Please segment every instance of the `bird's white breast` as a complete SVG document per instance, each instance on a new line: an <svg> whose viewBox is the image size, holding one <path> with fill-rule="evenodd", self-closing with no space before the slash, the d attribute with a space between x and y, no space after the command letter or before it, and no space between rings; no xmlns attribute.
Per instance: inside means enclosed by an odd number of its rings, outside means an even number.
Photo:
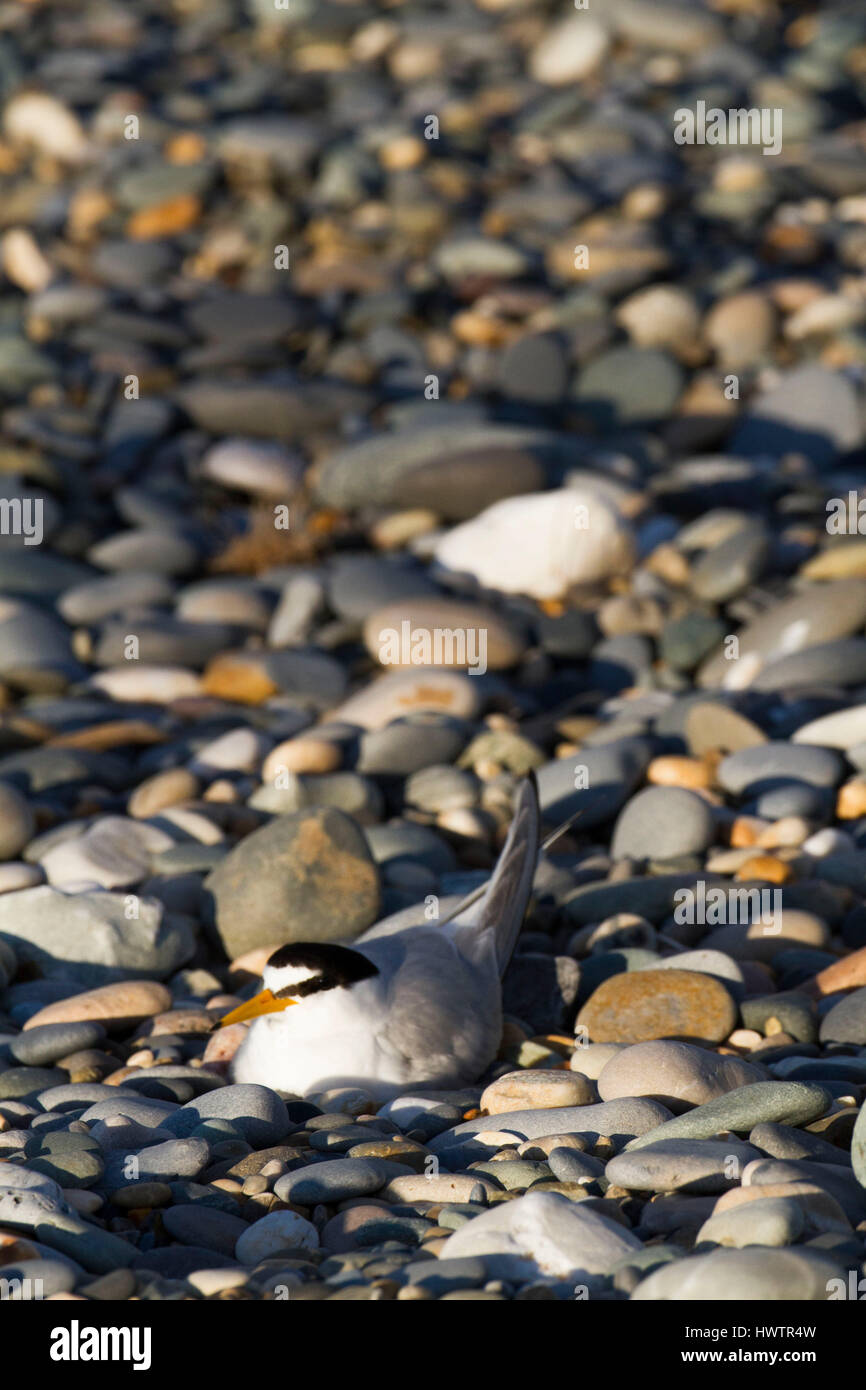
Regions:
<svg viewBox="0 0 866 1390"><path fill-rule="evenodd" d="M375 980L358 982L349 989L334 989L307 998L283 1012L263 1016L251 1025L248 1036L235 1058L233 1072L236 1082L257 1083L300 1095L346 1084L372 1090L371 1082L380 1082L384 1088L403 1085L409 1078L406 1068L378 1042L376 1023L382 1012L381 992Z"/></svg>

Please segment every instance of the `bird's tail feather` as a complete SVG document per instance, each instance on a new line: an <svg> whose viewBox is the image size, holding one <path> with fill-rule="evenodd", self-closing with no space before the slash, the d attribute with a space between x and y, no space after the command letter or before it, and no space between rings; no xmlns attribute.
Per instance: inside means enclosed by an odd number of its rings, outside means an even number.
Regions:
<svg viewBox="0 0 866 1390"><path fill-rule="evenodd" d="M528 904L539 855L540 815L537 789L534 777L531 773L523 784L506 841L493 873L482 893L457 910L452 919L455 928L470 928L472 937L479 937L489 929L493 930L500 975L504 974L513 952Z"/></svg>

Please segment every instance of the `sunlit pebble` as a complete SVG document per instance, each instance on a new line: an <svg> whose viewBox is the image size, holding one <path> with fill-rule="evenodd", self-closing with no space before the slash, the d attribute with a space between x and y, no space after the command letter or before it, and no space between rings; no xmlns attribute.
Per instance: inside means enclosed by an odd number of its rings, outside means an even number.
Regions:
<svg viewBox="0 0 866 1390"><path fill-rule="evenodd" d="M793 314L815 301L823 297L825 289L813 280L804 278L789 278L778 281L769 287L770 298L783 313Z"/></svg>
<svg viewBox="0 0 866 1390"><path fill-rule="evenodd" d="M723 366L739 367L758 362L771 345L775 334L776 314L773 305L761 291L748 290L719 299L707 315L704 325L705 337L716 353L719 364Z"/></svg>
<svg viewBox="0 0 866 1390"><path fill-rule="evenodd" d="M683 65L680 57L667 53L653 54L646 63L644 70L645 75L648 81L655 85L663 86L676 84L682 80L683 72Z"/></svg>
<svg viewBox="0 0 866 1390"><path fill-rule="evenodd" d="M299 71L313 73L337 73L345 71L351 66L351 53L347 47L337 42L315 42L296 48L293 54L293 66Z"/></svg>
<svg viewBox="0 0 866 1390"><path fill-rule="evenodd" d="M687 560L673 543L664 542L653 550L645 562L645 567L652 573L678 587L683 587L689 582L690 568Z"/></svg>
<svg viewBox="0 0 866 1390"><path fill-rule="evenodd" d="M839 200L836 205L836 216L842 221L866 222L866 195L853 195Z"/></svg>
<svg viewBox="0 0 866 1390"><path fill-rule="evenodd" d="M776 217L766 229L760 249L762 255L785 264L798 265L808 265L817 261L822 252L822 241L812 228L804 224Z"/></svg>
<svg viewBox="0 0 866 1390"><path fill-rule="evenodd" d="M663 186L651 183L637 185L628 191L622 201L621 209L625 218L636 221L653 220L661 216L667 207L670 199L669 193Z"/></svg>
<svg viewBox="0 0 866 1390"><path fill-rule="evenodd" d="M87 158L88 145L81 123L71 110L52 95L42 92L23 92L14 96L6 105L3 117L4 133L13 145L32 149L66 163L79 164Z"/></svg>
<svg viewBox="0 0 866 1390"><path fill-rule="evenodd" d="M456 808L444 811L437 816L436 823L441 829L468 839L478 840L484 843L490 841L492 828L489 821L481 814L468 808Z"/></svg>
<svg viewBox="0 0 866 1390"><path fill-rule="evenodd" d="M866 815L866 775L862 774L853 778L840 787L837 795L836 814L839 819L846 820L854 820Z"/></svg>
<svg viewBox="0 0 866 1390"><path fill-rule="evenodd" d="M398 47L391 49L387 59L389 69L393 78L404 86L408 86L423 79L438 77L441 70L443 51L441 45L430 41L408 39L401 42Z"/></svg>
<svg viewBox="0 0 866 1390"><path fill-rule="evenodd" d="M9 280L19 288L30 293L37 293L47 288L53 277L53 270L30 231L22 228L12 228L4 235L2 243L2 261L4 271Z"/></svg>
<svg viewBox="0 0 866 1390"><path fill-rule="evenodd" d="M416 168L424 161L427 152L424 141L408 134L388 141L379 149L379 159L386 170L397 172Z"/></svg>
<svg viewBox="0 0 866 1390"><path fill-rule="evenodd" d="M692 295L675 285L656 285L638 291L626 298L617 308L615 318L638 346L667 347L675 350L697 338L700 330L700 316L697 304Z"/></svg>
<svg viewBox="0 0 866 1390"><path fill-rule="evenodd" d="M358 62L372 63L382 58L399 37L401 31L397 25L387 19L376 19L365 25L356 32L351 41L351 53Z"/></svg>
<svg viewBox="0 0 866 1390"><path fill-rule="evenodd" d="M749 192L760 189L766 185L768 174L761 160L755 156L734 155L721 160L715 170L713 180L714 187L718 192L731 193Z"/></svg>
<svg viewBox="0 0 866 1390"><path fill-rule="evenodd" d="M198 676L184 668L168 666L131 666L125 667L116 667L98 672L91 679L92 686L116 700L151 701L162 704L185 697L195 696L201 693L201 681Z"/></svg>
<svg viewBox="0 0 866 1390"><path fill-rule="evenodd" d="M166 144L164 150L165 156L169 163L180 165L195 164L204 158L207 152L207 146L205 140L198 132L184 131L173 136Z"/></svg>
<svg viewBox="0 0 866 1390"><path fill-rule="evenodd" d="M111 1086L121 1086L138 1068L128 1064L110 1073L103 1078L103 1084Z"/></svg>
<svg viewBox="0 0 866 1390"><path fill-rule="evenodd" d="M131 1055L127 1058L127 1068L146 1067L153 1065L155 1059L153 1052L148 1049L144 1049Z"/></svg>
<svg viewBox="0 0 866 1390"><path fill-rule="evenodd" d="M783 330L786 337L793 341L798 341L811 336L845 332L861 323L866 317L866 304L853 302L842 295L834 294L815 299L805 305L787 320Z"/></svg>
<svg viewBox="0 0 866 1390"><path fill-rule="evenodd" d="M844 853L855 853L856 845L852 837L843 831L830 827L824 827L813 834L803 843L803 850L813 857L824 857L829 854Z"/></svg>
<svg viewBox="0 0 866 1390"><path fill-rule="evenodd" d="M126 235L133 240L148 241L181 234L195 227L201 219L203 208L200 198L193 194L180 194L161 203L140 209L132 214L126 225Z"/></svg>
<svg viewBox="0 0 866 1390"><path fill-rule="evenodd" d="M435 529L438 523L437 514L427 509L419 508L392 513L374 523L370 530L370 540L377 548L384 551L401 549L412 540Z"/></svg>
<svg viewBox="0 0 866 1390"><path fill-rule="evenodd" d="M748 1029L737 1029L730 1035L726 1041L727 1046L736 1051L751 1051L758 1047L764 1040L761 1034L754 1030ZM719 1048L720 1053L725 1049Z"/></svg>
<svg viewBox="0 0 866 1390"><path fill-rule="evenodd" d="M72 242L81 242L89 240L98 228L100 223L112 213L115 205L108 193L100 188L85 187L75 191L72 195L69 203L67 219L67 234Z"/></svg>
<svg viewBox="0 0 866 1390"><path fill-rule="evenodd" d="M273 783L282 774L322 774L339 770L343 760L343 749L338 741L312 736L292 739L278 745L269 752L262 765L261 778L263 783Z"/></svg>
<svg viewBox="0 0 866 1390"><path fill-rule="evenodd" d="M601 21L592 16L571 13L543 31L540 39L529 54L528 67L530 76L536 81L556 87L565 86L588 77L599 67L606 55L611 41L609 31Z"/></svg>
<svg viewBox="0 0 866 1390"><path fill-rule="evenodd" d="M472 309L459 312L452 320L451 329L458 341L472 346L493 348L502 346L509 340L513 333L509 326L500 320Z"/></svg>
<svg viewBox="0 0 866 1390"><path fill-rule="evenodd" d="M751 848L757 846L760 836L770 828L771 823L758 817L742 815L736 818L730 828L730 844L732 848Z"/></svg>
<svg viewBox="0 0 866 1390"><path fill-rule="evenodd" d="M808 838L810 831L810 824L800 816L788 816L780 819L759 835L756 843L759 848L773 849L784 847L794 847L802 845Z"/></svg>
<svg viewBox="0 0 866 1390"><path fill-rule="evenodd" d="M242 788L227 779L218 779L212 782L203 794L203 800L216 803L236 803L242 799Z"/></svg>
<svg viewBox="0 0 866 1390"><path fill-rule="evenodd" d="M764 879L772 883L781 884L790 880L793 876L792 866L783 861L781 857L768 855L760 855L749 859L736 870L734 876L737 881L749 881L753 879Z"/></svg>
<svg viewBox="0 0 866 1390"><path fill-rule="evenodd" d="M654 784L689 788L695 790L707 789L711 786L713 773L710 763L701 759L669 755L654 759L647 769L647 780Z"/></svg>

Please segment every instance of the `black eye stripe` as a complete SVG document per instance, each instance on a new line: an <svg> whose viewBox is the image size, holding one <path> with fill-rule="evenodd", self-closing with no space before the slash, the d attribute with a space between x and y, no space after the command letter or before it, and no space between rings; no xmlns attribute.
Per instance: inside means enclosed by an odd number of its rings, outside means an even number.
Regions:
<svg viewBox="0 0 866 1390"><path fill-rule="evenodd" d="M274 992L274 997L279 999L291 997L304 997L310 994L337 987L343 983L332 976L320 975L293 985L287 986L280 990Z"/></svg>
<svg viewBox="0 0 866 1390"><path fill-rule="evenodd" d="M266 964L277 969L292 967L315 971L313 977L275 992L275 998L300 997L338 987L346 987L355 982L379 974L377 967L359 952L331 943L288 943L276 950Z"/></svg>

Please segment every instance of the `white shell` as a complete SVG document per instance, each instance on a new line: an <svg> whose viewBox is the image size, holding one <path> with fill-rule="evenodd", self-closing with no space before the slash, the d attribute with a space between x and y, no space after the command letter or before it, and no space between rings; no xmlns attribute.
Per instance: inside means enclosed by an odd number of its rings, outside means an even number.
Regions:
<svg viewBox="0 0 866 1390"><path fill-rule="evenodd" d="M482 587L508 593L523 593L539 600L560 598L571 586L601 581L628 570L633 562L633 547L629 531L611 504L593 491L563 488L551 491L508 498L489 507L477 517L454 528L438 542L434 558L449 570L472 575Z"/></svg>

